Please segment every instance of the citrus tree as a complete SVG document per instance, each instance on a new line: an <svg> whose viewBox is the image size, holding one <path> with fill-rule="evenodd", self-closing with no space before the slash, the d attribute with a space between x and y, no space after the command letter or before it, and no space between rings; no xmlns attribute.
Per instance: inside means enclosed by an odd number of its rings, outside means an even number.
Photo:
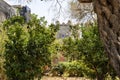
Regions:
<svg viewBox="0 0 120 80"><path fill-rule="evenodd" d="M95 71L95 74L92 76L95 77L96 75L97 79L98 80L104 80L106 74L110 71L109 62L106 54L105 53L104 48L99 37L98 28L97 30L97 25L95 24L91 25L93 26L83 27L82 28L82 39L79 40L78 45L78 49L81 53L80 57L81 56L85 57L83 58L82 58L87 65L88 63L88 67L89 67Z"/></svg>
<svg viewBox="0 0 120 80"><path fill-rule="evenodd" d="M38 78L40 79L42 77L43 67L46 65L50 64L50 55L51 55L48 48L49 46L54 40L55 39L54 36L53 25L51 28L47 28L46 23L47 23L44 19L44 18L37 19L37 16L33 15L32 14L32 18L30 22L26 24L23 19L22 17L14 17L8 20L4 23L4 27L6 27L6 33L8 37L7 42L6 40L5 51L5 64L4 68L6 69L7 79L10 80L35 80L33 79Z"/></svg>
<svg viewBox="0 0 120 80"><path fill-rule="evenodd" d="M111 67L109 61L109 59L108 59L106 54L105 53L103 45L100 39L98 31L97 26L96 24L94 24L87 26L83 26L80 28L82 32L82 38L67 38L63 40L63 44L62 48L63 48L64 55L70 62L73 61L77 60L78 61L84 61L85 65L92 70L93 70L93 73L89 74L86 75L92 78L97 78L97 80L104 80L104 79L107 75L108 74L109 74L114 78L115 75L114 72ZM74 30L76 31L80 30L78 29ZM74 27L76 27L75 25Z"/></svg>

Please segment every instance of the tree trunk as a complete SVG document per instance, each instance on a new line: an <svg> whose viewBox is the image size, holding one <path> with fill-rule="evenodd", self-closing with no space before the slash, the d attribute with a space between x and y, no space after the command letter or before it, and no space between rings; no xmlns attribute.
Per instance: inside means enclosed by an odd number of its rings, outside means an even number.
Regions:
<svg viewBox="0 0 120 80"><path fill-rule="evenodd" d="M94 6L95 13L97 14L99 31L101 39L102 40L105 47L106 53L108 53L108 56L110 60L111 65L112 65L120 79L120 0L94 0L93 4Z"/></svg>

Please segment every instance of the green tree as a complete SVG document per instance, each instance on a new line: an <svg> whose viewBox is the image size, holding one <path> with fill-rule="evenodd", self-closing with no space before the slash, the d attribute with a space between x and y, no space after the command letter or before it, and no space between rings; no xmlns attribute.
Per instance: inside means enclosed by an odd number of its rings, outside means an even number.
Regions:
<svg viewBox="0 0 120 80"><path fill-rule="evenodd" d="M97 78L97 80L104 80L106 73L108 73L109 69L108 71L109 68L107 67L109 67L107 55L106 57L105 52L103 46L99 37L98 29L97 28L96 24L94 24L94 25L86 27L83 27L82 30L82 39L79 40L78 44L78 48L81 53L81 56L84 56L84 58L82 58L89 67L95 71L95 75L92 77L96 76Z"/></svg>
<svg viewBox="0 0 120 80"><path fill-rule="evenodd" d="M120 78L120 36L119 38L120 34L120 31L119 26L120 22L119 21L120 17L118 16L120 16L119 12L120 6L119 7L120 0L77 0L81 3L89 3L93 2L93 8L95 9L93 9L97 15L98 26L100 35L100 39L101 38L105 48L106 52L107 53L109 58L110 58L110 62L113 67ZM25 0L28 1L32 1L30 0ZM58 4L59 4L58 0L57 0ZM22 0L18 0L20 1Z"/></svg>
<svg viewBox="0 0 120 80"><path fill-rule="evenodd" d="M29 63L33 68L31 69L33 73L30 74L35 75L39 75L37 76L41 78L43 70L43 67L46 65L50 65L51 63L51 57L50 57L51 55L49 49L50 44L55 40L54 30L53 32L51 28L47 28L45 24L46 24L46 21L44 21L44 18L39 19L41 20L37 20L37 18L35 22L35 20L30 22L30 24L34 25L33 27L30 27L29 32L30 37L28 42L27 49L29 55L31 55L29 59L30 61L30 63ZM32 25L28 25L30 26Z"/></svg>
<svg viewBox="0 0 120 80"><path fill-rule="evenodd" d="M51 61L52 65L59 63L58 59L61 58L59 57L63 55L62 46L62 40L55 40L50 46L49 48L51 53Z"/></svg>
<svg viewBox="0 0 120 80"><path fill-rule="evenodd" d="M3 68L4 64L4 59L5 61L4 56L5 44L6 36L5 31L3 29L2 25L0 25L0 79L5 79L5 75L6 76L4 72L6 70Z"/></svg>
<svg viewBox="0 0 120 80"><path fill-rule="evenodd" d="M80 33L81 29L80 31L80 24L76 24L74 25L70 25L70 30L72 34L71 35L73 38L77 40L78 39L79 39L81 34Z"/></svg>
<svg viewBox="0 0 120 80"><path fill-rule="evenodd" d="M62 46L63 50L63 54L67 59L69 61L79 60L79 55L78 57L79 53L76 42L78 41L74 39L73 39L70 37L63 40L63 48Z"/></svg>
<svg viewBox="0 0 120 80"><path fill-rule="evenodd" d="M27 63L28 58L27 57L26 49L28 38L27 40L27 35L23 29L23 27L18 23L11 25L9 29L8 30L7 34L8 36L8 40L6 42L5 49L6 47L5 52L5 67L8 80L25 80L28 78L27 69L26 71L26 66L28 66Z"/></svg>
<svg viewBox="0 0 120 80"><path fill-rule="evenodd" d="M84 61L88 68L92 69L93 71L93 73L86 75L92 78L97 78L97 80L104 80L107 75L107 74L111 74L111 75L113 78L114 79L115 74L113 74L114 72L111 67L108 60L107 55L105 53L104 48L101 41L99 37L98 28L97 30L97 25L95 24L91 25L88 25L90 26L84 27L84 26L80 28L82 32L82 38L79 38L75 39L77 38L71 39L73 38L68 38L63 40L63 46L64 56L68 58L68 61L72 61L76 60L79 61L80 60ZM75 30L72 31L76 32ZM76 30L78 30L77 28Z"/></svg>
<svg viewBox="0 0 120 80"><path fill-rule="evenodd" d="M78 55L79 55L79 52L77 46L78 41L80 38L80 34L81 36L80 32L81 30L80 29L80 25L77 24L73 25L71 24L70 26L71 36L67 38L64 38L63 41L63 47L62 45L63 50L62 48L65 58L66 56L69 62L70 61L79 60L80 59Z"/></svg>
<svg viewBox="0 0 120 80"><path fill-rule="evenodd" d="M7 32L8 40L6 41L5 50L5 64L4 68L6 69L6 72L8 80L34 80L34 78L39 78L39 80L42 76L43 71L43 67L46 65L49 65L51 63L50 59L50 55L51 55L48 48L50 44L54 41L55 38L53 37L55 36L53 30L52 32L52 28L47 28L46 25L47 22L44 19L44 17L39 19L37 19L37 16L33 15L31 21L27 24L21 24L21 21L23 21L23 18L17 17L11 18L10 20L6 21L4 26L5 27L6 27L5 25L8 25ZM21 20L17 21L15 20L20 19ZM13 21L14 20L16 21L15 22ZM14 22L14 23L10 23L12 22Z"/></svg>
<svg viewBox="0 0 120 80"><path fill-rule="evenodd" d="M120 34L120 31L119 26L120 22L119 21L120 17L118 16L120 16L119 11L120 5L119 7L120 0L102 0L104 1L100 0L77 0L81 3L92 3L93 1L93 5L94 11L97 15L98 29L99 29L100 37L103 43L106 53L107 53L110 60L109 60L111 65L112 65L116 72L120 79L120 36L119 38Z"/></svg>

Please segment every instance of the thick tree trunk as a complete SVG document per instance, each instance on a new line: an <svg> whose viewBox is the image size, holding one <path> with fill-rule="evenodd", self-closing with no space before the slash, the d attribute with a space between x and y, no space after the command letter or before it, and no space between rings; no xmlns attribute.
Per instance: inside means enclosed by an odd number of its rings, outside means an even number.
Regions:
<svg viewBox="0 0 120 80"><path fill-rule="evenodd" d="M98 21L99 32L102 40L105 47L105 49L108 54L108 56L110 60L111 64L115 70L119 77L120 77L120 0L94 0L94 9L97 15Z"/></svg>

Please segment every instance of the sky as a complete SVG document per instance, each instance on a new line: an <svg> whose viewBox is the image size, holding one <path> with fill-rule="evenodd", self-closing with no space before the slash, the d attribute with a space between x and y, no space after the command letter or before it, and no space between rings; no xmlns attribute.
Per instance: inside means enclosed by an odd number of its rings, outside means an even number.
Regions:
<svg viewBox="0 0 120 80"><path fill-rule="evenodd" d="M33 1L28 3L22 2L18 2L15 0L4 0L11 5L22 5L22 6L26 5L31 8L31 12L36 14L37 16L38 14L38 18L41 17L43 17L43 15L48 22L48 24L53 23L57 20L61 21L60 22L60 23L65 22L65 23L69 20L68 5L68 1L69 1L71 0L66 0L62 1L64 0L59 0L61 4L62 8L60 9L60 5L58 4L56 4L56 0L50 1L51 0L45 1L35 0L31 0ZM60 10L60 12L58 11Z"/></svg>

